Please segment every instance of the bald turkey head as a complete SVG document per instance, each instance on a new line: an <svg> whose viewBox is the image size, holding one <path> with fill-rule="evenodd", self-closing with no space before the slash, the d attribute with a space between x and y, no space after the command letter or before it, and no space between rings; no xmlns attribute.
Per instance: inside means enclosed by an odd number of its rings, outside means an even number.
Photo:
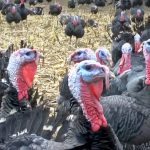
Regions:
<svg viewBox="0 0 150 150"><path fill-rule="evenodd" d="M23 48L14 52L10 57L9 63L7 69L9 77L9 79L12 84L16 89L18 93L18 99L19 101L23 99L24 98L28 99L28 92L27 94L28 89L32 86L32 81L33 83L34 76L37 70L37 63L39 59L39 53L35 50L33 49Z"/></svg>
<svg viewBox="0 0 150 150"><path fill-rule="evenodd" d="M150 85L150 39L144 42L143 43L143 53L145 58L146 70L146 77L145 84Z"/></svg>
<svg viewBox="0 0 150 150"><path fill-rule="evenodd" d="M96 57L98 62L104 65L106 65L110 67L112 66L112 60L110 52L105 48L103 47L101 47L97 49L96 52Z"/></svg>
<svg viewBox="0 0 150 150"><path fill-rule="evenodd" d="M88 48L78 48L80 49L76 49L69 57L69 61L71 62L78 63L84 60L96 60L96 57L94 51Z"/></svg>
<svg viewBox="0 0 150 150"><path fill-rule="evenodd" d="M106 86L108 89L109 83L109 71L108 67L100 64L100 63L93 60L85 60L75 65L70 71L68 75L68 85L71 92L78 102L79 103L86 118L91 124L92 131L96 132L97 131L99 130L101 126L107 126L107 122L104 116L102 107L99 101L99 99L103 90L103 80L105 79Z"/></svg>
<svg viewBox="0 0 150 150"><path fill-rule="evenodd" d="M121 52L122 50L122 55L119 65L118 73L119 75L128 70L131 69L131 56L132 48L131 44L127 43L125 43L122 47Z"/></svg>

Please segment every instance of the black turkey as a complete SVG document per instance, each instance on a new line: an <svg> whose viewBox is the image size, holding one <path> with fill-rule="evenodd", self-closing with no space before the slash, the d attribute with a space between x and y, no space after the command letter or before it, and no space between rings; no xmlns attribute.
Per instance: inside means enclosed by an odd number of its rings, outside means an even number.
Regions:
<svg viewBox="0 0 150 150"><path fill-rule="evenodd" d="M86 0L77 0L78 4L80 5L81 4L82 5L86 3Z"/></svg>
<svg viewBox="0 0 150 150"><path fill-rule="evenodd" d="M106 0L94 0L95 5L99 7L104 7L106 2Z"/></svg>
<svg viewBox="0 0 150 150"><path fill-rule="evenodd" d="M88 19L86 22L86 26L89 27L98 27L98 23L93 19Z"/></svg>
<svg viewBox="0 0 150 150"><path fill-rule="evenodd" d="M143 9L138 7L131 8L131 12L130 10L131 16L131 21L135 23L139 24L143 23L144 19L144 10Z"/></svg>
<svg viewBox="0 0 150 150"><path fill-rule="evenodd" d="M143 0L131 0L131 5L132 7L139 6L143 5Z"/></svg>
<svg viewBox="0 0 150 150"><path fill-rule="evenodd" d="M113 19L112 23L111 30L113 34L112 38L114 39L114 38L118 36L119 32L123 31L124 33L126 31L131 32L132 31L130 26L131 24L131 23L130 19L124 11L123 11Z"/></svg>
<svg viewBox="0 0 150 150"><path fill-rule="evenodd" d="M131 1L129 0L119 0L119 1L116 5L116 7L122 9L123 10L127 10L131 8Z"/></svg>
<svg viewBox="0 0 150 150"><path fill-rule="evenodd" d="M38 3L43 3L43 0L37 0Z"/></svg>
<svg viewBox="0 0 150 150"><path fill-rule="evenodd" d="M34 7L37 3L37 0L29 0L29 5L32 6L33 5Z"/></svg>
<svg viewBox="0 0 150 150"><path fill-rule="evenodd" d="M31 10L30 15L42 15L44 13L43 10L45 8L41 7L33 7L35 8L31 8L30 10L30 12Z"/></svg>
<svg viewBox="0 0 150 150"><path fill-rule="evenodd" d="M98 7L96 5L92 5L91 8L91 13L93 14L97 14L98 12Z"/></svg>
<svg viewBox="0 0 150 150"><path fill-rule="evenodd" d="M19 11L17 6L13 5L9 6L6 8L6 19L7 23L11 24L13 22L18 23L22 20L21 15Z"/></svg>
<svg viewBox="0 0 150 150"><path fill-rule="evenodd" d="M82 23L83 23L82 19L78 16L72 16L70 20L66 26L65 30L65 34L70 37L70 41L71 41L71 37L74 36L75 36L77 41L78 38L82 38L84 35L84 28Z"/></svg>
<svg viewBox="0 0 150 150"><path fill-rule="evenodd" d="M149 0L145 0L145 6L150 7L150 1Z"/></svg>
<svg viewBox="0 0 150 150"><path fill-rule="evenodd" d="M63 25L67 25L71 19L71 16L67 14L62 14L59 19L60 24L63 26Z"/></svg>
<svg viewBox="0 0 150 150"><path fill-rule="evenodd" d="M115 40L113 40L111 51L113 64L115 65L121 57L122 53L121 52L121 48L123 44L127 42L131 44L133 47L134 45L134 35L130 32L123 32L119 34Z"/></svg>
<svg viewBox="0 0 150 150"><path fill-rule="evenodd" d="M86 2L86 4L90 4L94 1L92 0L86 0L85 4Z"/></svg>
<svg viewBox="0 0 150 150"><path fill-rule="evenodd" d="M68 8L75 8L76 4L76 1L74 0L68 0Z"/></svg>
<svg viewBox="0 0 150 150"><path fill-rule="evenodd" d="M60 14L62 10L62 6L58 3L54 3L56 4L50 4L49 9L49 14L56 16Z"/></svg>
<svg viewBox="0 0 150 150"><path fill-rule="evenodd" d="M28 14L29 16L30 11L25 7L24 0L21 0L20 5L18 8L20 8L18 10L21 16L21 19L22 21L27 19Z"/></svg>

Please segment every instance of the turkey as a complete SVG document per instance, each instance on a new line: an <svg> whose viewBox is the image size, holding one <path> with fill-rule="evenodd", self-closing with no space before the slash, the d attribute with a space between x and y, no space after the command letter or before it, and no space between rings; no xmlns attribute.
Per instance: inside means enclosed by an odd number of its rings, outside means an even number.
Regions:
<svg viewBox="0 0 150 150"><path fill-rule="evenodd" d="M68 85L70 90L74 97L73 106L75 103L79 106L75 108L78 113L75 116L74 120L72 120L64 142L60 142L48 141L42 138L35 135L24 134L17 137L11 138L3 144L1 144L2 150L5 150L11 148L19 149L26 148L30 148L31 150L40 149L52 150L54 147L58 150L74 149L78 149L82 150L85 149L89 150L91 149L118 150L122 150L122 147L117 138L110 125L109 126L103 114L102 105L98 102L101 89L101 85L104 79L107 79L108 72L109 72L108 68L102 65L97 62L90 60L85 60L74 67L70 70L69 75L69 81ZM91 109L93 113L91 115Z"/></svg>
<svg viewBox="0 0 150 150"><path fill-rule="evenodd" d="M111 30L113 34L112 38L114 39L114 38L118 36L119 32L123 31L123 32L127 31L131 32L132 31L130 26L131 24L130 18L128 17L124 11L123 11L113 19L112 23Z"/></svg>
<svg viewBox="0 0 150 150"><path fill-rule="evenodd" d="M21 2L19 8L19 12L21 16L22 21L27 19L27 17L29 14L29 10L25 7L24 0L21 0Z"/></svg>
<svg viewBox="0 0 150 150"><path fill-rule="evenodd" d="M95 5L99 7L104 7L106 2L106 0L94 0Z"/></svg>
<svg viewBox="0 0 150 150"><path fill-rule="evenodd" d="M13 22L18 23L22 20L20 12L18 11L18 7L14 5L10 6L9 5L6 9L6 21L10 24Z"/></svg>
<svg viewBox="0 0 150 150"><path fill-rule="evenodd" d="M14 44L9 44L8 48L5 50L1 50L0 55L0 80L1 80L6 77L5 74L6 69L9 61L9 58L11 54L14 50Z"/></svg>
<svg viewBox="0 0 150 150"><path fill-rule="evenodd" d="M33 8L32 9L31 7L30 12L31 10L30 15L41 15L45 12L43 12L43 7L35 7Z"/></svg>
<svg viewBox="0 0 150 150"><path fill-rule="evenodd" d="M82 23L82 19L78 16L72 16L70 20L66 26L65 29L65 34L70 37L70 43L71 41L72 36L75 36L76 38L76 43L78 38L82 38L84 35L84 28Z"/></svg>
<svg viewBox="0 0 150 150"><path fill-rule="evenodd" d="M150 1L149 0L145 0L145 6L150 7Z"/></svg>
<svg viewBox="0 0 150 150"><path fill-rule="evenodd" d="M144 19L144 10L142 8L134 7L135 8L131 8L130 14L131 12L131 18L132 22L139 24L143 23Z"/></svg>
<svg viewBox="0 0 150 150"><path fill-rule="evenodd" d="M139 6L143 5L143 0L131 0L131 5L132 7Z"/></svg>
<svg viewBox="0 0 150 150"><path fill-rule="evenodd" d="M93 19L88 19L86 22L86 26L89 27L93 27L97 28L98 26L98 22L97 22Z"/></svg>
<svg viewBox="0 0 150 150"><path fill-rule="evenodd" d="M58 3L54 3L56 4L51 4L49 7L49 14L56 16L60 14L62 10L62 6Z"/></svg>
<svg viewBox="0 0 150 150"><path fill-rule="evenodd" d="M131 69L132 65L131 67L131 57L132 47L129 43L125 43L122 47L121 49L122 53L122 56L120 60L119 67L117 73L118 74L120 75L121 74L130 69Z"/></svg>
<svg viewBox="0 0 150 150"><path fill-rule="evenodd" d="M27 48L23 48L16 51L11 54L7 68L8 80L9 85L7 94L2 98L2 102L1 106L0 117L1 119L7 117L12 110L16 110L17 111L22 110L31 109L31 107L29 101L28 102L29 97L28 92L29 88L31 88L35 73L36 73L37 67L37 63L40 56L38 52L36 50Z"/></svg>
<svg viewBox="0 0 150 150"><path fill-rule="evenodd" d="M92 0L86 0L85 4L86 2L86 4L90 4L94 1Z"/></svg>
<svg viewBox="0 0 150 150"><path fill-rule="evenodd" d="M131 1L129 0L119 0L119 1L116 5L117 8L121 8L123 10L127 10L131 8Z"/></svg>
<svg viewBox="0 0 150 150"><path fill-rule="evenodd" d="M60 14L59 21L62 26L64 25L67 25L71 19L71 16L68 14L62 14L61 16Z"/></svg>
<svg viewBox="0 0 150 150"><path fill-rule="evenodd" d="M33 5L34 7L37 3L37 0L29 0L29 5L32 6Z"/></svg>
<svg viewBox="0 0 150 150"><path fill-rule="evenodd" d="M78 4L78 5L82 5L86 3L86 0L77 0Z"/></svg>
<svg viewBox="0 0 150 150"><path fill-rule="evenodd" d="M68 8L75 8L76 4L76 1L74 0L68 0Z"/></svg>
<svg viewBox="0 0 150 150"><path fill-rule="evenodd" d="M96 5L92 5L91 8L91 13L93 14L97 14L98 12L98 7Z"/></svg>
<svg viewBox="0 0 150 150"><path fill-rule="evenodd" d="M123 32L119 33L119 34L115 40L113 40L111 51L113 64L115 67L115 65L121 57L122 56L121 49L122 45L126 43L130 43L132 46L133 48L134 46L134 35L130 32Z"/></svg>

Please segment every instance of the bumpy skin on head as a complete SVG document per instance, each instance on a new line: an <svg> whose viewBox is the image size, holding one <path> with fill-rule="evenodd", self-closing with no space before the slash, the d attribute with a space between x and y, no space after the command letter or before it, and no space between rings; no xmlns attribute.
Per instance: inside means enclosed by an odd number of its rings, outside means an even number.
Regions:
<svg viewBox="0 0 150 150"><path fill-rule="evenodd" d="M23 100L21 99L25 98L29 99L28 98L27 90L32 86L33 79L37 69L37 63L39 59L39 53L35 50L26 48L22 48L14 52L10 57L9 63L7 69L9 75L9 79L12 84L16 89L18 93L18 100Z"/></svg>
<svg viewBox="0 0 150 150"><path fill-rule="evenodd" d="M125 43L122 47L122 51L121 49L122 53L122 57L119 65L118 74L120 74L127 70L129 70L131 67L131 56L132 48L131 44L127 43Z"/></svg>
<svg viewBox="0 0 150 150"><path fill-rule="evenodd" d="M84 60L96 60L96 57L94 51L88 48L79 48L75 50L69 57L69 61L71 61L75 63L78 63Z"/></svg>
<svg viewBox="0 0 150 150"><path fill-rule="evenodd" d="M102 65L99 63L92 60L85 60L76 65L75 67L70 70L69 74L68 83L70 90L73 95L77 100L81 106L83 112L86 118L91 124L92 129L94 132L99 130L101 126L107 126L107 122L103 114L103 110L102 107L99 102L99 98L101 95L103 88L103 79L105 79L106 83L106 87L108 87L109 70L106 66Z"/></svg>

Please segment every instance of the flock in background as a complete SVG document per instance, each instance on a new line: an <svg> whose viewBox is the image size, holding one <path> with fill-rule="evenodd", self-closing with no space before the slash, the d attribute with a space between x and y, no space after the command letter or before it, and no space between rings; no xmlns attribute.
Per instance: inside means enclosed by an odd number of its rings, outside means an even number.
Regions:
<svg viewBox="0 0 150 150"><path fill-rule="evenodd" d="M95 51L88 48L78 48L69 56L68 61L72 63L63 78L59 88L59 94L57 98L57 108L53 111L52 105L48 107L49 100L45 100L43 95L39 95L38 90L33 88L32 86L38 63L43 57L37 50L29 46L22 39L19 50L14 50L13 44L9 45L6 51L0 53L0 146L0 150L69 150L150 150L150 55L150 16L145 17L144 8L150 9L150 0L123 0L108 2L104 0L68 0L68 7L72 9L84 4L89 5L91 13L96 14L99 8L108 5L115 7L115 14L111 24L106 25L106 30L112 41L112 47L110 52L104 47L100 47ZM4 1L0 0L0 5L1 13L6 16L6 21L10 24L13 22L18 23L27 19L27 15L43 15L44 7L36 6L37 3L43 3L43 0L31 0L27 1L21 0L17 0L13 2L9 0ZM70 37L74 36L78 39L84 37L84 29L88 26L97 28L98 24L93 18L86 21L81 17L61 14L63 7L58 3L48 0L49 8L49 14L55 16L60 15L59 20L60 24L64 27L65 34ZM35 7L27 7L28 4Z"/></svg>

